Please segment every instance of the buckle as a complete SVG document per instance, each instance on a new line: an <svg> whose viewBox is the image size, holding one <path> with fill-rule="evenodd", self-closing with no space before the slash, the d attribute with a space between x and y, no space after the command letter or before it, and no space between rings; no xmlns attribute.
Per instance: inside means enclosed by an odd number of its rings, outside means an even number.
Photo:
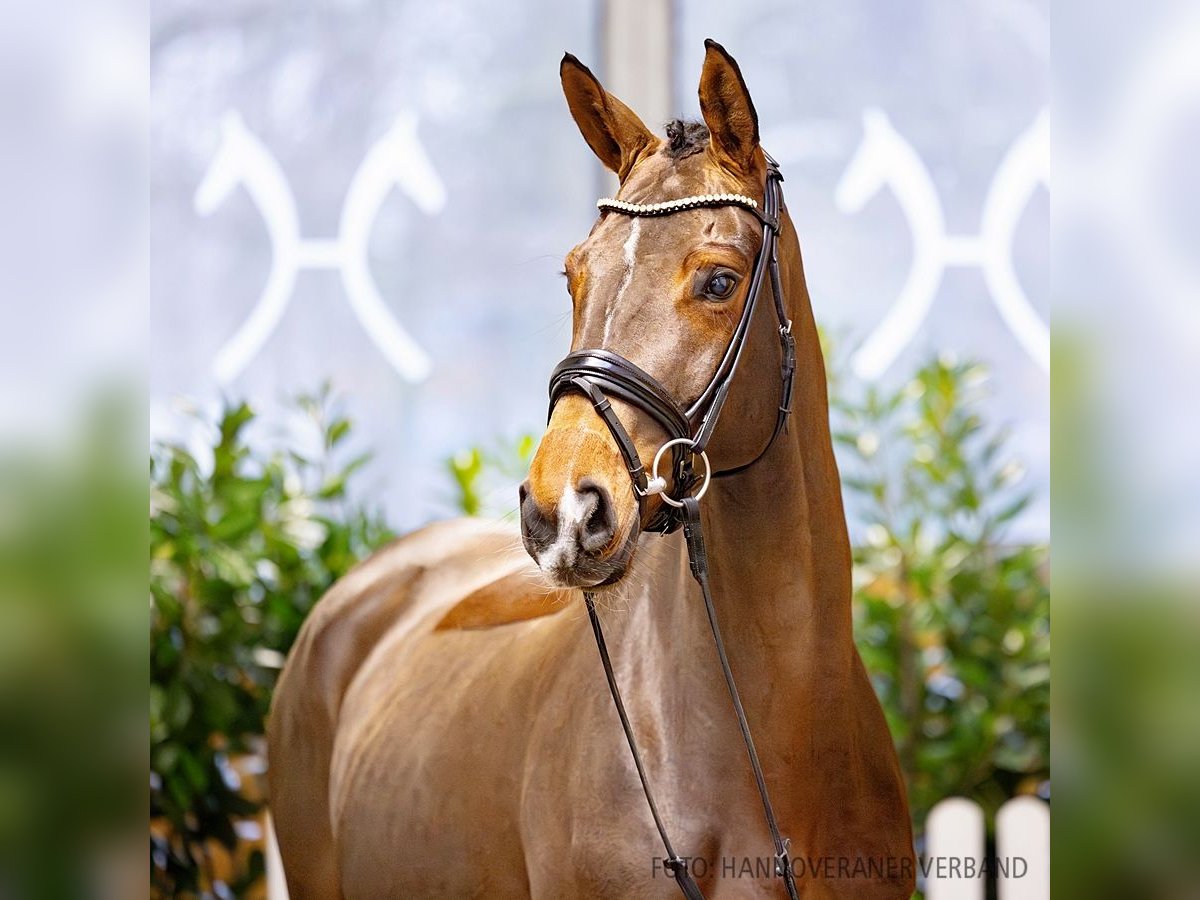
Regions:
<svg viewBox="0 0 1200 900"><path fill-rule="evenodd" d="M790 838L782 838L783 848L775 854L775 872L778 877L787 877L790 873L791 868L789 855L790 843Z"/></svg>
<svg viewBox="0 0 1200 900"><path fill-rule="evenodd" d="M681 874L686 876L688 872L688 867L686 859L679 857L668 857L663 860L664 868L673 877L678 878Z"/></svg>
<svg viewBox="0 0 1200 900"><path fill-rule="evenodd" d="M648 497L652 495L661 493L666 490L667 484L666 479L660 476L656 476L648 480L644 488L638 489L638 493L644 497Z"/></svg>

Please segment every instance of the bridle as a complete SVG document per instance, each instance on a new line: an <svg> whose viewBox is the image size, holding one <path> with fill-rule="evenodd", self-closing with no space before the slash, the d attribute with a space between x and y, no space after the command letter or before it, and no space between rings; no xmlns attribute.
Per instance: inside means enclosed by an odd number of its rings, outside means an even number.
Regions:
<svg viewBox="0 0 1200 900"><path fill-rule="evenodd" d="M636 217L659 217L697 208L738 207L752 212L762 224L762 242L754 263L743 311L725 352L708 385L685 410L656 379L619 354L603 348L573 351L557 365L550 379L550 412L565 393L584 393L610 431L629 472L640 513L650 497L659 494L663 503L643 530L667 534L683 526L691 571L701 589L718 657L738 721L774 845L775 873L782 878L792 900L798 899L787 841L781 836L758 757L725 650L711 595L699 506L711 480L740 474L762 459L785 428L789 414L795 367L795 343L785 308L776 252L782 208L782 176L775 160L766 154L767 167L762 211L754 199L738 194L710 194L640 205L605 197L596 204L601 211ZM772 434L758 454L747 462L712 474L705 449L711 439L744 350L755 309L768 276L777 314L781 354L781 396ZM667 854L664 864L688 900L703 900L702 892L671 842L659 812L617 683L591 591L584 591L585 602L610 691L652 815ZM654 456L649 477L629 434L608 399L614 396L649 415L669 437ZM666 451L672 451L672 493L657 469ZM698 478L691 462L698 455L706 467L703 479Z"/></svg>
<svg viewBox="0 0 1200 900"><path fill-rule="evenodd" d="M756 257L743 310L725 352L707 386L685 410L656 379L624 357L608 349L585 349L570 353L557 365L550 378L550 412L563 394L574 391L586 395L610 431L628 468L640 509L650 495L661 494L664 504L643 530L666 534L677 530L684 521L679 498L688 494L697 479L690 460L698 454L707 463L706 451L739 364L762 289L769 277L778 322L781 351L781 391L774 431L760 452L746 463L709 475L715 479L737 475L764 457L787 423L795 364L794 341L784 305L776 248L782 204L781 174L776 162L768 154L763 210L754 199L738 194L709 194L650 204L633 204L605 197L597 202L598 209L635 217L661 217L696 208L741 207L753 213L762 223L762 243ZM678 497L667 495L665 481L654 472L649 480L632 441L606 397L615 396L647 413L667 434L673 454L674 491ZM707 489L707 477L701 491Z"/></svg>

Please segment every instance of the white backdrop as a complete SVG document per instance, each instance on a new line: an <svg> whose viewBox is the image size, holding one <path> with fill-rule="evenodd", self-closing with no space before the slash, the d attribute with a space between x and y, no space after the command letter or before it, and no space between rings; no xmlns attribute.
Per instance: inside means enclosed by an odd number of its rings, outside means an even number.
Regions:
<svg viewBox="0 0 1200 900"><path fill-rule="evenodd" d="M240 1L219 6L173 0L158 4L153 24L152 427L158 435L186 436L189 427L172 398L247 397L271 418L287 396L331 380L376 458L363 484L402 529L446 512L449 492L441 460L464 446L542 426L546 375L569 344L568 302L558 272L562 255L591 225L598 172L566 111L556 76L564 48L599 66L598 6L549 2L349 2L315 10ZM693 116L703 37L716 37L738 57L758 106L766 145L784 166L788 204L799 229L818 318L849 348L862 378L897 380L933 351L981 358L993 367L991 419L1009 425L1036 487L1048 481L1048 195L1044 189L1048 74L1047 3L1020 0L782 3L701 1L676 5L673 100L677 114ZM1020 532L1042 538L1049 532L1045 502L1027 513Z"/></svg>

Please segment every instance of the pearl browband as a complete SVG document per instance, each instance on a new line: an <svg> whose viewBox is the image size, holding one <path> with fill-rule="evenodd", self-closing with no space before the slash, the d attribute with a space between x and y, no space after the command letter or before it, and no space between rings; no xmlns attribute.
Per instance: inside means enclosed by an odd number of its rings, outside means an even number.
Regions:
<svg viewBox="0 0 1200 900"><path fill-rule="evenodd" d="M724 193L691 196L657 203L637 204L611 198L601 198L596 202L599 210L609 210L631 216L660 216L687 209L736 205L757 212L758 204L754 199L741 194Z"/></svg>

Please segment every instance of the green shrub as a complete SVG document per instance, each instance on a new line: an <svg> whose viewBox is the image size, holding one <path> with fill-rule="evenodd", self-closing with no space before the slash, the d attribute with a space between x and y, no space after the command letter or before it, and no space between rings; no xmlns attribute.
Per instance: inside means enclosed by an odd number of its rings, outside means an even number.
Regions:
<svg viewBox="0 0 1200 900"><path fill-rule="evenodd" d="M499 516L517 508L517 491L515 485L525 478L537 441L536 437L526 432L515 437L498 439L486 447L471 447L451 457L445 462L454 484L454 506L468 516L488 515Z"/></svg>
<svg viewBox="0 0 1200 900"><path fill-rule="evenodd" d="M887 393L868 386L858 399L833 398L832 417L850 515L866 528L855 549L856 640L885 710L908 782L914 822L920 829L931 806L949 795L967 796L982 804L990 823L997 808L1014 793L1039 791L1049 775L1049 628L1048 547L1009 543L1005 529L1029 504L1031 495L1019 487L1023 469L1006 451L1006 433L986 427L978 411L985 374L983 367L938 359L923 366L905 386Z"/></svg>
<svg viewBox="0 0 1200 900"><path fill-rule="evenodd" d="M230 761L259 751L273 684L305 615L324 591L356 562L392 536L379 517L346 499L347 482L366 458L343 460L343 447L351 427L347 420L331 414L326 393L299 401L309 425L319 433L320 452L310 458L294 452L255 453L246 442L244 431L255 415L246 404L226 409L215 426L211 464L203 464L181 446L161 444L153 448L151 459L151 879L154 890L164 897L214 891L214 850L237 845L236 824L262 805L255 791L243 789ZM261 858L256 858L226 886L237 895L261 873Z"/></svg>
<svg viewBox="0 0 1200 900"><path fill-rule="evenodd" d="M114 896L121 893L114 851L127 846L130 825L144 815L146 800L145 688L148 665L145 647L145 544L147 491L142 467L141 400L123 385L104 384L78 407L55 410L53 422L69 426L0 441L0 897L36 900L95 896L103 872Z"/></svg>

